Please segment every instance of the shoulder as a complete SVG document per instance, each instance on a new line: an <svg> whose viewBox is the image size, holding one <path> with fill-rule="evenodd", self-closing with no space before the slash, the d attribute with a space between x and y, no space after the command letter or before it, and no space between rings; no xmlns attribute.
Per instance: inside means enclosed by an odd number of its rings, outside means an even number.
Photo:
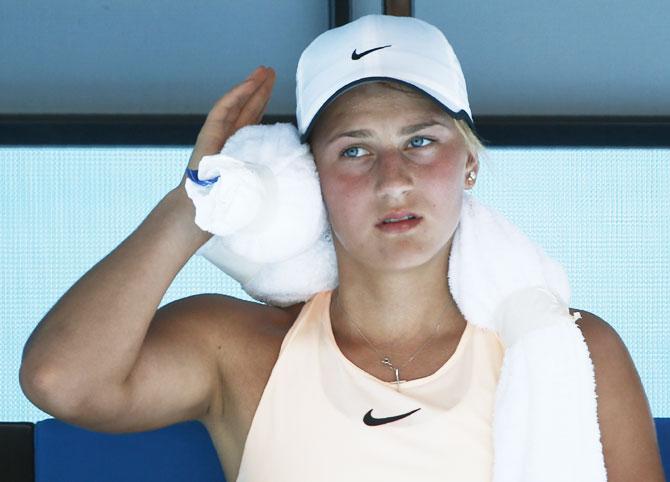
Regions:
<svg viewBox="0 0 670 482"><path fill-rule="evenodd" d="M287 309L216 293L205 293L185 297L163 307L174 312L173 319L191 320L178 329L190 331L190 336L198 338L203 353L214 358L213 362L216 366L218 385L213 391L211 408L201 422L206 424L219 418L224 409L223 402L229 395L245 388L239 378L242 374L248 379L253 379L257 372L263 374L268 367L272 367L278 350L285 335L292 325L300 306L296 305Z"/></svg>
<svg viewBox="0 0 670 482"><path fill-rule="evenodd" d="M198 321L197 325L202 331L202 335L215 339L221 338L230 340L243 335L258 332L264 332L271 333L277 330L282 331L290 327L305 303L300 303L284 308L246 300L227 295L211 293L204 293L191 296L178 300L180 309L191 314L190 318Z"/></svg>
<svg viewBox="0 0 670 482"><path fill-rule="evenodd" d="M593 313L580 309L570 308L570 313L580 312L581 318L575 321L583 336L588 348L591 359L594 365L595 374L601 388L606 388L608 383L614 379L622 380L623 376L626 381L640 381L632 359L625 344L616 330L607 322Z"/></svg>
<svg viewBox="0 0 670 482"><path fill-rule="evenodd" d="M582 316L576 322L584 337L594 368L596 387L598 417L605 461L609 481L637 480L662 481L663 477L653 418L641 380L628 350L618 333L611 325L598 316L585 310L570 308L570 313L579 312Z"/></svg>
<svg viewBox="0 0 670 482"><path fill-rule="evenodd" d="M571 314L578 312L582 317L575 321L581 331L588 348L593 362L603 366L597 367L603 370L612 369L612 365L603 363L608 358L621 358L626 359L632 363L632 360L623 341L615 329L608 323L598 316L592 313L581 309L569 308Z"/></svg>
<svg viewBox="0 0 670 482"><path fill-rule="evenodd" d="M198 305L194 312L202 314L204 335L208 337L210 345L217 355L220 373L223 378L227 378L225 374L247 365L250 357L262 364L265 360L273 361L280 344L297 317L304 303L300 303L284 308L221 294L201 294L193 297L193 303Z"/></svg>
<svg viewBox="0 0 670 482"><path fill-rule="evenodd" d="M176 337L187 332L189 338L198 343L203 357L209 357L217 367L219 381L225 383L226 375L240 366L244 366L250 357L261 359L271 358L295 319L294 314L299 307L295 305L286 309L216 293L204 293L181 298L166 305L159 310Z"/></svg>

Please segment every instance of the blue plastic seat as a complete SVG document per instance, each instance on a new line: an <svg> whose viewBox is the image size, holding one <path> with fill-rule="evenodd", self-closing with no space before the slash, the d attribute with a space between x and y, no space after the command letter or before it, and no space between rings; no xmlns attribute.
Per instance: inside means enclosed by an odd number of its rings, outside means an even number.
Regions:
<svg viewBox="0 0 670 482"><path fill-rule="evenodd" d="M670 418L655 418L656 430L663 466L665 472L666 478L670 478Z"/></svg>
<svg viewBox="0 0 670 482"><path fill-rule="evenodd" d="M35 423L35 482L129 482L140 481L183 482L187 481L224 482L225 478L218 457L206 428L198 421L185 422L152 431L123 434L111 434L89 431L55 419L47 419Z"/></svg>

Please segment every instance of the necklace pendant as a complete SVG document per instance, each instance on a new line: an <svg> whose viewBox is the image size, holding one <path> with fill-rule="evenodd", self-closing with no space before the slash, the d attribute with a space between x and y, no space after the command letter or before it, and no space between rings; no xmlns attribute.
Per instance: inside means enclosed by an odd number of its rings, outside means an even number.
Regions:
<svg viewBox="0 0 670 482"><path fill-rule="evenodd" d="M398 368L394 368L394 369L396 380L395 379L396 385L396 390L399 391L400 391L400 384L405 382L407 380L400 380L399 374L399 370Z"/></svg>
<svg viewBox="0 0 670 482"><path fill-rule="evenodd" d="M385 356L381 361L382 364L389 367L389 368L394 369L394 368L389 358L390 357Z"/></svg>

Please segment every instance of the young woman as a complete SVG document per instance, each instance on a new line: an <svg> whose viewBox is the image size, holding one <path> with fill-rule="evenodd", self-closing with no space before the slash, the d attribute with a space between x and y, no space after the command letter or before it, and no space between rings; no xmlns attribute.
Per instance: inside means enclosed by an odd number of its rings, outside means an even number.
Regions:
<svg viewBox="0 0 670 482"><path fill-rule="evenodd" d="M298 78L298 124L314 155L337 254L339 286L288 309L212 294L192 296L156 309L169 285L188 259L212 236L194 225L194 207L182 183L167 194L128 238L81 278L44 317L26 344L20 376L22 388L33 403L53 416L92 430L112 432L145 431L196 418L208 428L228 480L491 480L493 453L491 436L494 396L505 348L496 334L469 323L455 304L446 279L452 239L458 225L463 192L475 186L481 145L473 133L464 85L459 85L460 68L449 47L442 51L423 37L433 31L416 19L363 18L344 27L337 36L321 37L303 53ZM608 481L663 481L653 421L640 379L624 344L611 325L582 309L579 322L595 368L599 424ZM227 139L241 127L260 122L276 76L271 68L261 67L215 103L198 136L188 167L196 170L202 156L218 153ZM391 65L403 67L394 75L364 75L384 55L398 55ZM434 89L418 80L437 75L429 58L448 66L446 74L457 75ZM392 34L393 41L358 45L352 40ZM342 53L348 56L321 66L317 59ZM436 52L409 55L429 47Z"/></svg>

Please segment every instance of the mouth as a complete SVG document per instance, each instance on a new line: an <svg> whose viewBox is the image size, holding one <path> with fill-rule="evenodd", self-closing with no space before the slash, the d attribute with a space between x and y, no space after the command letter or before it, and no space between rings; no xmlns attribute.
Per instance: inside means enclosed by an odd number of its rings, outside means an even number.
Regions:
<svg viewBox="0 0 670 482"><path fill-rule="evenodd" d="M414 213L405 212L388 213L380 222L376 224L376 227L382 231L389 233L396 233L409 231L415 227L421 222L423 218Z"/></svg>
<svg viewBox="0 0 670 482"><path fill-rule="evenodd" d="M401 223L406 221L415 220L419 220L423 218L414 212L397 210L388 213L382 217L376 225L378 227L386 225L393 224Z"/></svg>

